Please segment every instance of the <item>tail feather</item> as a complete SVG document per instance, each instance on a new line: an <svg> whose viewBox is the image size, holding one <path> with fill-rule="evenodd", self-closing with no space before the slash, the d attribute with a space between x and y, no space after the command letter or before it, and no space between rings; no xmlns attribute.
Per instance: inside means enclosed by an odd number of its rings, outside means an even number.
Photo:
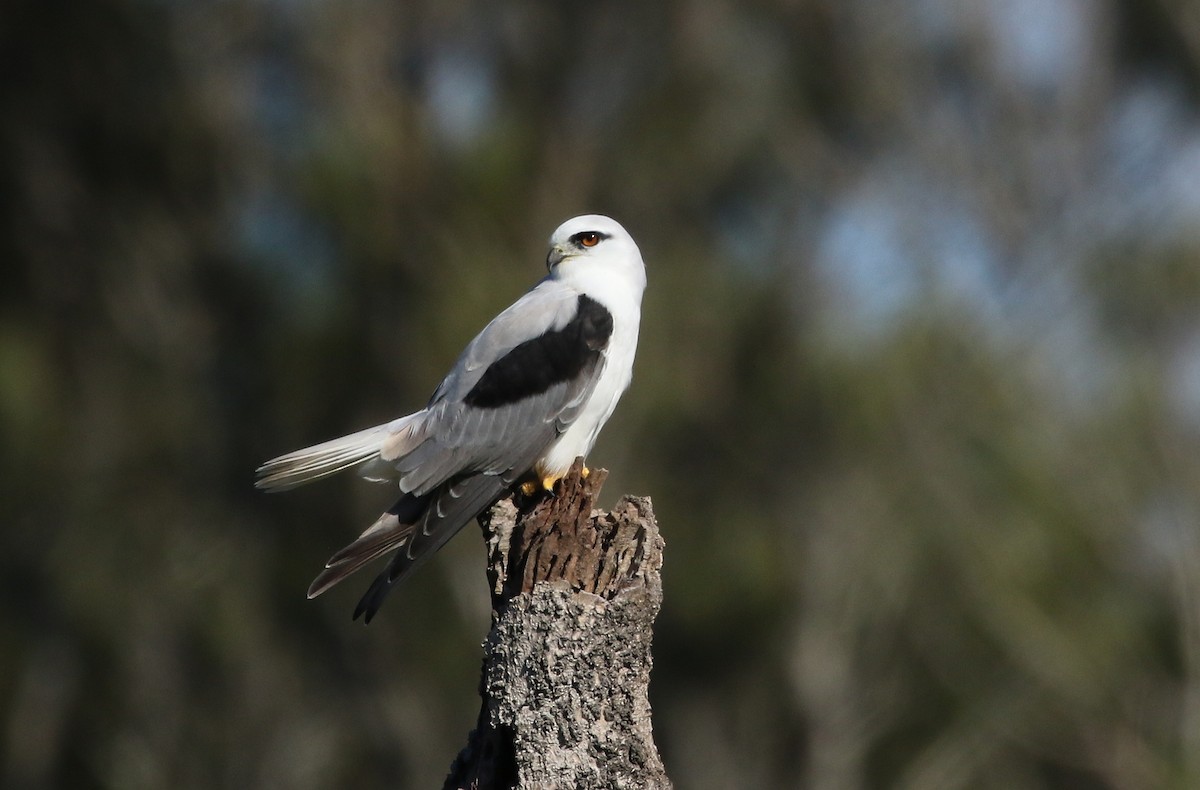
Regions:
<svg viewBox="0 0 1200 790"><path fill-rule="evenodd" d="M327 477L342 471L377 461L385 442L394 441L397 434L408 434L411 416L370 428L280 456L267 462L256 470L259 477L255 487L273 492L286 490Z"/></svg>

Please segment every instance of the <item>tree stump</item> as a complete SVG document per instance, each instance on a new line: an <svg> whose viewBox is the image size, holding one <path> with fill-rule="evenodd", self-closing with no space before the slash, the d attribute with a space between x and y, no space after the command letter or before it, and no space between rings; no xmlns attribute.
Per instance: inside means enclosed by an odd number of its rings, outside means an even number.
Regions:
<svg viewBox="0 0 1200 790"><path fill-rule="evenodd" d="M583 479L579 460L552 494L526 500L519 496L501 501L479 518L488 547L488 573L492 594L492 627L486 640L480 686L482 702L477 725L452 766L444 787L478 790L501 788L670 788L670 784L653 741L648 690L653 622L661 606L662 543L648 498L624 497L610 513L591 509L608 472L598 469Z"/></svg>

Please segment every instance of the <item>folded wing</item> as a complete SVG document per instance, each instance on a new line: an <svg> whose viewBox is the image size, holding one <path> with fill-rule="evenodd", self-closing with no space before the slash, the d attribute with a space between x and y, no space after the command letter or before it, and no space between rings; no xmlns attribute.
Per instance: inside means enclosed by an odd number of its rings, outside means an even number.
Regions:
<svg viewBox="0 0 1200 790"><path fill-rule="evenodd" d="M523 476L583 409L603 369L613 318L602 305L553 281L545 281L499 316L472 341L424 410L392 422L282 456L260 467L259 488L283 490L354 467L371 480L396 480L404 495L352 543L333 555L308 591L312 598L372 561L396 549L400 550L362 598L355 614L370 620L392 587L435 552L476 515L502 496L516 480Z"/></svg>

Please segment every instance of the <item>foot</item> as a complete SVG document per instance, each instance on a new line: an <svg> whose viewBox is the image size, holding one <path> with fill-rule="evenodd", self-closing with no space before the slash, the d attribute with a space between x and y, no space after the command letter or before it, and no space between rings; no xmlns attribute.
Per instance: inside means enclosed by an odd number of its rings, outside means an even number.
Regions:
<svg viewBox="0 0 1200 790"><path fill-rule="evenodd" d="M530 480L525 482L520 485L520 490L523 495L527 496L532 496L537 493L540 489L548 492L552 492L555 485L560 477L549 476L543 478L539 481L535 480Z"/></svg>
<svg viewBox="0 0 1200 790"><path fill-rule="evenodd" d="M522 483L519 487L522 494L527 497L533 496L538 490L539 482L534 480L530 480ZM540 479L540 486L542 490L552 493L555 485L561 478L561 476L547 476ZM587 479L590 474L590 469L585 466L581 468L580 474L583 479Z"/></svg>

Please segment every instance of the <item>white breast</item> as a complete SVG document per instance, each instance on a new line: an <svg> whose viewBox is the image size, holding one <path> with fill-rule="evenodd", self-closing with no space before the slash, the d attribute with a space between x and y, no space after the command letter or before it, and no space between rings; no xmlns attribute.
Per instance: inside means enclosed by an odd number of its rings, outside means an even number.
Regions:
<svg viewBox="0 0 1200 790"><path fill-rule="evenodd" d="M640 278L613 277L611 271L604 278L578 277L585 293L606 307L613 317L613 330L606 352L603 372L585 406L571 425L547 450L535 466L540 477L558 477L564 475L578 456L586 456L594 444L601 429L612 414L620 398L630 384L640 325L640 304L644 283L644 275Z"/></svg>

